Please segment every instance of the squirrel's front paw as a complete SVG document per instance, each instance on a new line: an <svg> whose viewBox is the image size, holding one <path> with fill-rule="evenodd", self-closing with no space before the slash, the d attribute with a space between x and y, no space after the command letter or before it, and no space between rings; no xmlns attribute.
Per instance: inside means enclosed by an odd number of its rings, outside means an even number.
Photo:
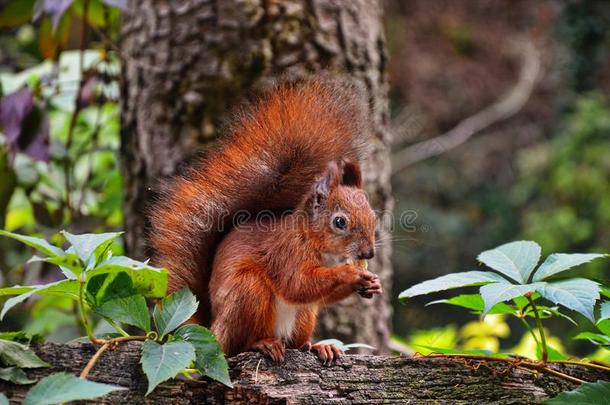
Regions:
<svg viewBox="0 0 610 405"><path fill-rule="evenodd" d="M251 346L251 350L259 352L269 359L275 362L280 363L284 361L285 348L285 344L282 338L268 338L267 339L263 339L256 342Z"/></svg>
<svg viewBox="0 0 610 405"><path fill-rule="evenodd" d="M371 281L367 287L363 287L357 290L357 293L361 296L368 299L372 298L375 295L379 295L383 292L381 284L378 275L374 274L375 278Z"/></svg>
<svg viewBox="0 0 610 405"><path fill-rule="evenodd" d="M335 360L343 356L344 352L335 345L333 344L313 344L313 346L310 342L306 342L299 350L305 351L309 351L314 352L319 359L325 364L330 364Z"/></svg>
<svg viewBox="0 0 610 405"><path fill-rule="evenodd" d="M365 298L372 298L374 295L382 293L382 288L380 283L379 276L373 273L366 271L359 271L356 282L353 285L355 291L360 295Z"/></svg>

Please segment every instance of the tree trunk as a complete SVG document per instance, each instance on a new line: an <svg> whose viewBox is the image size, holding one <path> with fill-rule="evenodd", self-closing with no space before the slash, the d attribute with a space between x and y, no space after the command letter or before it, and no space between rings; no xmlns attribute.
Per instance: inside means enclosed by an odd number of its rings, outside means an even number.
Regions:
<svg viewBox="0 0 610 405"><path fill-rule="evenodd" d="M496 361L455 359L439 357L398 357L359 355L347 355L334 364L325 366L311 354L288 350L285 363L280 365L271 363L256 353L243 353L229 360L234 388L230 389L218 383L201 381L172 380L158 386L151 395L144 397L147 387L146 378L143 374L139 362L141 343L132 342L120 346L117 350L104 353L89 375L90 380L121 386L127 388L97 400L98 403L145 404L323 404L427 403L508 404L540 403L562 391L573 389L578 385L552 374L530 370ZM28 378L37 379L59 370L78 375L97 349L88 343L64 345L47 344L34 348L41 358L54 366L50 369L27 370ZM609 380L610 373L578 365L563 364L549 366L553 369L586 381ZM14 403L20 403L31 386L13 385L0 380L0 390Z"/></svg>
<svg viewBox="0 0 610 405"><path fill-rule="evenodd" d="M228 119L231 108L244 94L281 75L297 77L326 70L344 75L366 88L375 137L374 149L364 167L367 189L374 209L387 215L391 210L388 150L389 141L385 46L381 21L381 8L376 0L258 0L142 0L130 2L123 18L122 43L122 164L125 192L124 210L127 248L130 255L139 258L151 255L146 246L146 209L157 193L161 182L176 174L195 154L205 150L217 136L220 123ZM326 311L320 316L319 337L337 337L346 342L366 342L385 352L391 314L388 296L391 292L390 245L386 237L370 269L381 277L386 295L371 301L351 299Z"/></svg>

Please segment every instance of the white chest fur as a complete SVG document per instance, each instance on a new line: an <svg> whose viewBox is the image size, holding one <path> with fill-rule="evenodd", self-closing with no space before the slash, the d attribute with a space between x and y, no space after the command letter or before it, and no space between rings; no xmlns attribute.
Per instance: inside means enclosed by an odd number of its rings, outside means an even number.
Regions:
<svg viewBox="0 0 610 405"><path fill-rule="evenodd" d="M276 311L274 332L276 337L282 337L287 340L290 340L296 323L296 319L298 311L298 306L290 304L276 297L276 305L275 307Z"/></svg>

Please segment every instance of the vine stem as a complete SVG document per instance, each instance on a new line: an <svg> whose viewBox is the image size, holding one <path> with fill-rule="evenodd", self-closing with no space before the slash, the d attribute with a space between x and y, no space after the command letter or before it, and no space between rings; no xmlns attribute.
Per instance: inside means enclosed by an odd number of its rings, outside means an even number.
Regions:
<svg viewBox="0 0 610 405"><path fill-rule="evenodd" d="M90 371L93 367L97 361L106 350L110 347L110 343L104 343L91 358L84 369L82 371L79 377L81 379L86 379Z"/></svg>
<svg viewBox="0 0 610 405"><path fill-rule="evenodd" d="M430 354L422 357L457 358L475 360L501 362L509 364L513 366L531 370L538 371L553 375L564 379L574 383L582 384L588 382L553 369L549 367L546 362L542 363L536 363L536 362L518 359L513 359L499 358L488 356L466 355Z"/></svg>
<svg viewBox="0 0 610 405"><path fill-rule="evenodd" d="M147 336L123 336L115 338L106 340L107 339L95 339L95 343L102 344L102 345L91 358L85 367L80 374L79 378L86 379L89 373L104 352L111 348L118 346L119 343L130 341L143 341L147 339Z"/></svg>
<svg viewBox="0 0 610 405"><path fill-rule="evenodd" d="M538 346L540 345L540 344L539 340L534 331L527 321L524 318L520 317L519 318L522 322L531 335Z"/></svg>
<svg viewBox="0 0 610 405"><path fill-rule="evenodd" d="M94 335L85 313L85 302L84 295L85 281L82 274L79 279L79 295L78 306L81 323L84 328L89 339L93 343L98 343L99 341Z"/></svg>
<svg viewBox="0 0 610 405"><path fill-rule="evenodd" d="M538 310L533 301L531 296L526 296L532 307L535 316L537 327L539 331L540 335L540 343L542 362L546 363L548 359L548 351L546 339L545 334L540 316Z"/></svg>

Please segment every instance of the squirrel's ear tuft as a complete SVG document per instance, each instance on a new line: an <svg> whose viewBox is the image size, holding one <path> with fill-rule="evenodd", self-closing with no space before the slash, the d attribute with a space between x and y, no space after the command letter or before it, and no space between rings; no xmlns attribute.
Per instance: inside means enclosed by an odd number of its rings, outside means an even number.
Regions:
<svg viewBox="0 0 610 405"><path fill-rule="evenodd" d="M362 188L362 176L359 164L348 160L343 160L342 164L343 170L341 184L347 186L352 186L358 188Z"/></svg>
<svg viewBox="0 0 610 405"><path fill-rule="evenodd" d="M315 213L318 210L325 204L329 196L330 192L340 184L341 176L339 167L335 161L328 164L328 165L324 173L317 178L313 186L312 194L310 202L310 210Z"/></svg>

